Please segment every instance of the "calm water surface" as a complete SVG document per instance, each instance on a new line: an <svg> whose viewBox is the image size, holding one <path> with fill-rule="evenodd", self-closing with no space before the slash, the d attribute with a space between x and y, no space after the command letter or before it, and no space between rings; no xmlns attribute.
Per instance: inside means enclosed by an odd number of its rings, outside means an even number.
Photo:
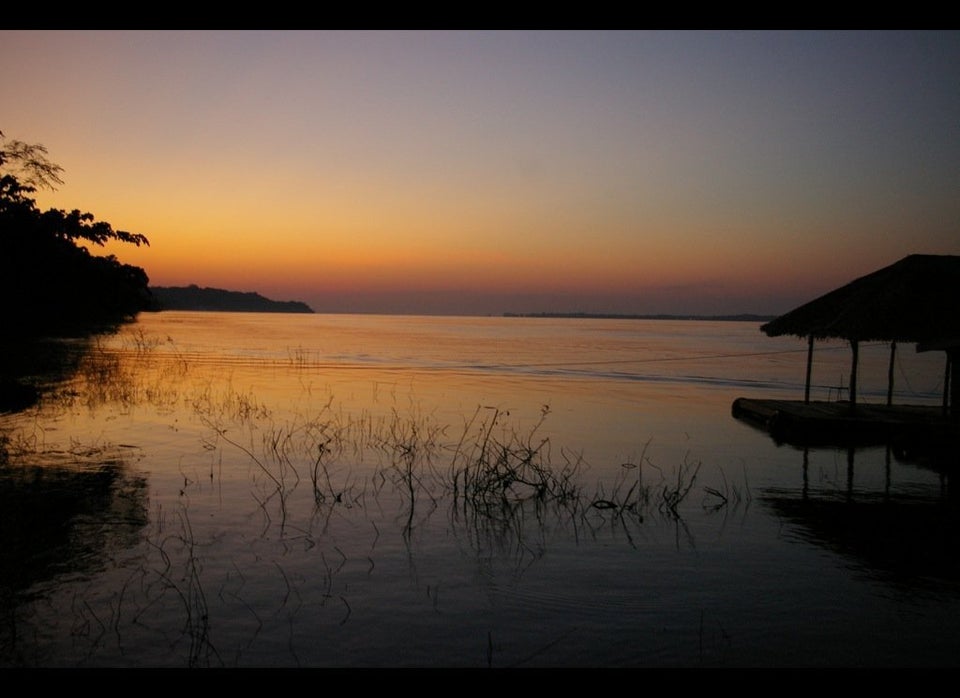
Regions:
<svg viewBox="0 0 960 698"><path fill-rule="evenodd" d="M5 462L0 468L0 502L8 513L0 530L0 666L234 667L893 666L955 665L960 618L956 504L942 458L903 462L885 448L804 450L782 445L729 415L737 396L802 398L807 346L798 338L767 339L755 323L571 319L168 313L152 314L89 347L75 376L51 391L35 409L0 417ZM900 347L896 367L896 401L938 405L942 392L943 356ZM849 376L849 353L843 343L823 343L815 351L814 399L837 399ZM860 393L868 402L885 400L888 348L876 345L861 349Z"/></svg>

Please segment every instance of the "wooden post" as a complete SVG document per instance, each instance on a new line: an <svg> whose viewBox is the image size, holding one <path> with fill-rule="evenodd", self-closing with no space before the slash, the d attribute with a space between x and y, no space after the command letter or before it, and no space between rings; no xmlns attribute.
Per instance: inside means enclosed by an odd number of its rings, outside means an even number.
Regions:
<svg viewBox="0 0 960 698"><path fill-rule="evenodd" d="M888 368L888 381L887 404L888 406L892 405L892 400L894 385L894 371L896 347L896 341L892 341L891 344L890 358Z"/></svg>
<svg viewBox="0 0 960 698"><path fill-rule="evenodd" d="M851 410L855 410L857 401L857 384L858 362L858 352L859 354L858 340L851 338L852 359L852 363L850 379L850 386L849 390L850 396Z"/></svg>
<svg viewBox="0 0 960 698"><path fill-rule="evenodd" d="M811 379L812 371L812 361L814 342L814 337L811 333L808 338L808 351L806 371L805 390L805 398L804 400L805 404L809 404L810 396Z"/></svg>

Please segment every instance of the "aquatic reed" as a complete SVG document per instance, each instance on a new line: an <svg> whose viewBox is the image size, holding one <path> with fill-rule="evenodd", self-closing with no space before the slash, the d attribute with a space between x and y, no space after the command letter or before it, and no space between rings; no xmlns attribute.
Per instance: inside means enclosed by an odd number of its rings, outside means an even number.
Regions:
<svg viewBox="0 0 960 698"><path fill-rule="evenodd" d="M659 508L661 512L667 512L675 518L680 518L677 508L690 492L695 482L701 466L701 462L692 463L686 460L677 469L675 485L664 484L660 494Z"/></svg>
<svg viewBox="0 0 960 698"><path fill-rule="evenodd" d="M522 434L508 428L494 429L503 426L502 419L510 414L493 407L478 407L473 417L467 424L463 435L454 449L449 476L454 499L478 509L494 511L506 501L538 500L566 502L576 499L580 493L576 478L582 464L582 458L564 458L564 463L558 467L550 460L550 438L537 435L551 409L545 404L541 409L540 418L528 433ZM486 418L478 420L483 410ZM469 448L464 446L468 442L472 444Z"/></svg>

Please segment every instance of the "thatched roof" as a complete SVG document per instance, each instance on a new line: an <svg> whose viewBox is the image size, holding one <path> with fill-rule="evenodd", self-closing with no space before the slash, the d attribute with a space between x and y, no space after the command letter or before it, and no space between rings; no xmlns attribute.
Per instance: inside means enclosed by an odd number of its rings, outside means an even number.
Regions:
<svg viewBox="0 0 960 698"><path fill-rule="evenodd" d="M960 338L960 256L910 255L894 264L857 279L785 314L762 326L761 330L769 336L791 335L820 338L840 338L859 341L944 342Z"/></svg>

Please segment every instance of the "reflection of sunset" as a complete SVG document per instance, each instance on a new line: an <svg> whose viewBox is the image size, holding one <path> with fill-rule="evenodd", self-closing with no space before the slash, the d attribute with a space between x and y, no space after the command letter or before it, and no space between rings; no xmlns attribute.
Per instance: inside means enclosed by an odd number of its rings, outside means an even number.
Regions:
<svg viewBox="0 0 960 698"><path fill-rule="evenodd" d="M589 667L837 665L948 666L957 661L951 638L959 630L955 505L943 482L953 460L872 447L854 450L784 448L730 415L730 398L739 393L794 397L803 390L803 342L793 337L766 337L755 322L173 311L147 314L113 334L62 346L80 357L34 408L0 416L0 589L0 607L13 622L0 623L0 665L14 667L343 667ZM898 384L897 396L939 406L940 356L903 352L911 384ZM862 388L877 401L886 393L887 346L864 346ZM827 394L848 364L847 352L818 348L816 394ZM823 608L836 615L825 634ZM769 594L786 583L797 593Z"/></svg>

